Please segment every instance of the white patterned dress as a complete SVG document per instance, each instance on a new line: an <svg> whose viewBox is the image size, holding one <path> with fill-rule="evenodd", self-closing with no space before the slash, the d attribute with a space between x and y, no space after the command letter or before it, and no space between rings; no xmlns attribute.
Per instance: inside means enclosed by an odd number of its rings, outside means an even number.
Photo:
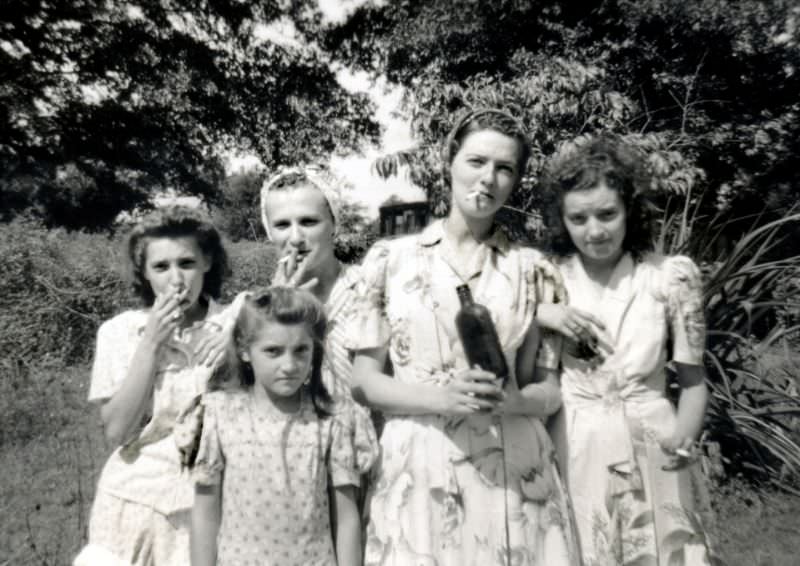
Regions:
<svg viewBox="0 0 800 566"><path fill-rule="evenodd" d="M402 566L489 566L493 565L552 566L575 564L576 552L571 549L571 532L566 503L554 464L554 449L540 419L531 417L481 415L454 417L433 415L387 415L381 438L381 454L372 479L365 559L367 565ZM467 364L455 332L454 317L460 305L455 289L462 281L451 266L441 221L429 225L421 234L375 243L360 268L363 285L350 338L354 350L387 346L397 381L442 386ZM543 299L547 287L552 296L556 282L546 277L551 270L538 252L511 244L498 230L481 247L471 264L458 266L472 283L474 299L489 308L510 368L532 322L537 302ZM542 343L540 365L556 367L557 343ZM508 387L517 386L513 375Z"/></svg>
<svg viewBox="0 0 800 566"><path fill-rule="evenodd" d="M303 387L301 407L295 414L282 413L258 398L251 389L220 391L205 395L203 429L193 476L198 485L221 485L222 501L220 530L217 539L217 566L337 566L331 533L328 486L359 486L364 464L368 468L377 455L377 445L368 455L362 451L357 455L353 444L354 412L347 409L344 400L336 405L341 412L325 418L316 416L309 393Z"/></svg>
<svg viewBox="0 0 800 566"><path fill-rule="evenodd" d="M661 469L670 463L657 441L673 434L677 413L666 396L666 364L669 359L686 364L702 365L705 335L700 274L694 263L686 257L665 257L652 255L637 263L627 254L620 261L602 295L598 297L577 256L568 257L558 264L568 291L570 304L599 317L606 327L606 339L614 350L599 367L573 356L567 346L562 354L562 407L551 428L576 519L584 563L588 566L652 565L658 566L715 564L719 561L709 553L704 526L710 517L705 485L697 464L674 472Z"/></svg>

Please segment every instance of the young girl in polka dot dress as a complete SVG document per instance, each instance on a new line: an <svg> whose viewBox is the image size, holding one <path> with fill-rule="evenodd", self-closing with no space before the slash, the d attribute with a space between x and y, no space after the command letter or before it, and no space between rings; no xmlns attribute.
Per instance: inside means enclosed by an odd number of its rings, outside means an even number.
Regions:
<svg viewBox="0 0 800 566"><path fill-rule="evenodd" d="M322 349L326 323L323 305L309 292L276 286L250 295L243 305L234 330L234 352L227 359L242 387L208 393L204 398L202 434L193 472L196 484L192 524L191 552L193 565L259 565L347 566L361 564L361 526L356 504L356 489L365 470L356 463L371 465L377 454L377 446L369 447L371 454L358 453L353 440L355 412L337 403L336 414L331 414L331 398L321 381ZM331 533L331 516L336 524L336 533Z"/></svg>

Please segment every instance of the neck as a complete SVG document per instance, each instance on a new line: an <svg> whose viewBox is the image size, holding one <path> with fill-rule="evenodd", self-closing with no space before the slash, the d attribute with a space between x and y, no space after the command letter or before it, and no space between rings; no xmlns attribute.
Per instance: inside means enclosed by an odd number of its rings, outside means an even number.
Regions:
<svg viewBox="0 0 800 566"><path fill-rule="evenodd" d="M331 258L318 268L308 274L306 281L316 278L318 280L316 285L309 290L320 300L325 303L331 291L337 280L341 270L341 263L333 255Z"/></svg>
<svg viewBox="0 0 800 566"><path fill-rule="evenodd" d="M293 395L286 397L274 394L270 392L264 387L256 383L253 386L253 391L256 398L259 403L266 407L268 411L281 414L292 414L297 412L300 408L302 400L302 388L298 389Z"/></svg>
<svg viewBox="0 0 800 566"><path fill-rule="evenodd" d="M205 319L208 309L208 305L201 296L197 301L197 302L185 311L180 321L180 327L187 327L192 325L198 321Z"/></svg>
<svg viewBox="0 0 800 566"><path fill-rule="evenodd" d="M603 282L607 282L617 265L624 255L624 252L620 250L618 254L609 258L598 260L592 259L582 255L579 256L583 266L584 270L589 277L594 280Z"/></svg>
<svg viewBox="0 0 800 566"><path fill-rule="evenodd" d="M482 242L490 236L494 220L494 215L487 218L468 218L461 214L454 205L445 222L444 229L446 235L459 247L464 244L468 245L475 242Z"/></svg>

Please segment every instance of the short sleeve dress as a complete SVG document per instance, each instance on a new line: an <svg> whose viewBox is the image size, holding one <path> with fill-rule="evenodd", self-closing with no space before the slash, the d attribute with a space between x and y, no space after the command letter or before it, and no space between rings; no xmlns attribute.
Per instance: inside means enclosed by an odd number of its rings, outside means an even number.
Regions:
<svg viewBox="0 0 800 566"><path fill-rule="evenodd" d="M458 417L431 415L387 415L380 441L381 454L372 479L365 556L366 565L484 566L514 564L519 566L576 564L577 556L571 545L571 533L565 497L555 468L554 449L540 419L531 417L481 415ZM510 368L531 324L537 303L548 288L552 296L558 283L549 277L544 260L536 251L512 245L500 230L482 244L472 263L455 270L443 238L442 221L431 223L421 234L375 243L362 264L362 286L350 335L350 346L356 350L387 346L394 369L394 380L442 386L467 365L453 322L460 305L455 288L466 280L473 281L473 297L489 308ZM542 347L542 366L557 366L556 349L548 337ZM517 386L513 374L508 387Z"/></svg>
<svg viewBox="0 0 800 566"><path fill-rule="evenodd" d="M222 517L217 542L219 566L263 566L267 565L298 566L337 566L331 534L327 482L335 487L348 485L359 486L361 475L377 456L377 445L369 455L361 451L358 457L353 442L354 413L340 402L333 417L321 418L316 415L309 393L303 388L300 410L291 414L282 413L260 400L251 389L211 392L204 397L203 429L193 476L198 485L222 485Z"/></svg>
<svg viewBox="0 0 800 566"><path fill-rule="evenodd" d="M220 331L226 312L222 306L209 299L208 314L204 320L175 334L158 352L152 402L148 407L142 427L135 436L113 452L103 469L97 489L125 500L144 504L165 515L192 508L193 488L189 477L182 472L180 453L173 434L178 417L191 407L206 389L213 369L194 362L192 351L194 346L204 333ZM149 314L147 310L131 310L120 314L102 324L99 329L89 394L89 401L100 403L112 397L125 379L134 355L140 343Z"/></svg>
<svg viewBox="0 0 800 566"><path fill-rule="evenodd" d="M711 518L705 485L697 464L674 472L661 469L670 462L657 442L673 433L677 413L666 395L666 365L668 360L702 366L705 337L700 271L688 257L651 255L636 263L628 253L620 261L599 300L577 256L567 257L558 263L572 304L602 319L613 353L598 366L572 355L568 346L562 354L562 409L551 426L562 470L575 513L584 563L588 566L606 566L652 564L657 566L710 564L717 560L710 552L705 527Z"/></svg>

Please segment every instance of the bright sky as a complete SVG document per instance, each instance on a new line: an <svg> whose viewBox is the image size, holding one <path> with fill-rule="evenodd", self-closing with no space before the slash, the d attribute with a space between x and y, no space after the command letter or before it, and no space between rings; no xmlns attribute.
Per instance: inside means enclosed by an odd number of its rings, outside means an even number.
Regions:
<svg viewBox="0 0 800 566"><path fill-rule="evenodd" d="M380 81L373 85L365 73L355 73L347 69L340 69L337 73L337 78L343 87L353 92L367 92L377 107L375 118L381 124L383 131L379 146L367 148L363 155L355 154L344 157L332 156L329 165L334 174L353 185L353 191L345 191L342 195L364 205L372 216L377 216L379 206L393 194L403 201L425 200L424 192L412 184L404 174L386 181L373 175L370 170L371 163L378 156L413 146L409 123L395 115L402 97L402 90ZM343 21L365 0L318 0L319 6L326 18L333 22ZM298 45L294 28L290 21L286 20L278 23L260 28L255 32L266 41ZM260 162L256 156L232 156L229 165L229 171L239 171L258 166Z"/></svg>

